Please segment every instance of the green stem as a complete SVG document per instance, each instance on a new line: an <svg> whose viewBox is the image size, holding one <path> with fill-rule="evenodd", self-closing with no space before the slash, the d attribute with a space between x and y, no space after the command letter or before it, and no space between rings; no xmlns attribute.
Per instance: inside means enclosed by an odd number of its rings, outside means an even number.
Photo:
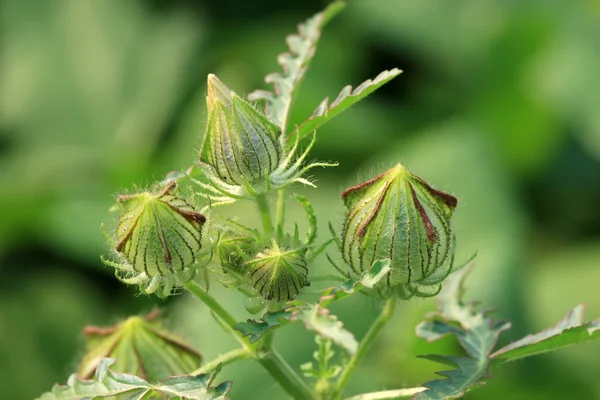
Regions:
<svg viewBox="0 0 600 400"><path fill-rule="evenodd" d="M419 393L427 389L424 387L417 387L413 388L408 388L368 393L357 395L344 400L374 400L395 399L403 397L411 397L418 393Z"/></svg>
<svg viewBox="0 0 600 400"><path fill-rule="evenodd" d="M278 192L277 204L276 213L276 218L277 236L279 240L283 240L283 231L285 219L285 193L283 189L279 189Z"/></svg>
<svg viewBox="0 0 600 400"><path fill-rule="evenodd" d="M358 348L343 371L338 381L336 390L339 398L342 394L352 375L359 363L367 352L371 344L392 316L396 305L396 299L393 297L386 301L386 303L382 311L373 323L365 336L360 343Z"/></svg>
<svg viewBox="0 0 600 400"><path fill-rule="evenodd" d="M312 391L306 384L274 349L272 350L263 357L258 359L261 365L279 382L289 395L298 400L302 399L309 400L315 400L316 398Z"/></svg>
<svg viewBox="0 0 600 400"><path fill-rule="evenodd" d="M218 357L202 366L198 369L191 373L191 375L195 375L208 372L214 370L219 364L226 365L236 361L253 357L253 354L244 348L239 348L218 356Z"/></svg>
<svg viewBox="0 0 600 400"><path fill-rule="evenodd" d="M196 282L190 281L183 286L209 307L213 313L219 320L226 331L233 336L242 344L243 349L238 350L241 354L235 355L235 359L242 358L241 352L246 352L251 357L255 358L286 391L291 396L296 400L314 400L315 396L305 383L281 357L276 351L270 348L270 340L269 347L260 349L257 345L252 343L238 331L233 328L238 323L233 316L226 310ZM228 357L234 357L233 354ZM200 369L207 368L205 366Z"/></svg>
<svg viewBox="0 0 600 400"><path fill-rule="evenodd" d="M272 233L273 229L269 207L265 193L257 195L256 200L261 217L262 221L263 229L266 237L270 237Z"/></svg>
<svg viewBox="0 0 600 400"><path fill-rule="evenodd" d="M256 346L250 343L248 339L242 335L239 331L235 330L234 327L237 323L236 319L226 310L220 305L218 301L208 294L199 284L194 281L190 281L183 286L204 303L205 303L215 316L219 318L224 328L229 333L236 338L236 339L245 349L253 354L256 352Z"/></svg>

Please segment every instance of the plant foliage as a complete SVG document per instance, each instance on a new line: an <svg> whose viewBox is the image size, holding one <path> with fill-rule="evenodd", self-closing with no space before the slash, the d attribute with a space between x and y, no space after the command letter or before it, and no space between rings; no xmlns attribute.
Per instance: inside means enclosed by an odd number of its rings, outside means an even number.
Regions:
<svg viewBox="0 0 600 400"><path fill-rule="evenodd" d="M216 375L219 371L220 367L207 374L171 377L160 383L153 384L133 375L113 372L108 368L114 363L113 359L105 358L100 363L96 371L95 380L81 380L74 374L68 379L67 386L55 385L51 392L45 393L38 400L84 400L110 397L120 395L127 395L127 400L142 400L160 398L165 398L181 400L227 400L226 395L231 387L231 382L225 382L215 386L211 386Z"/></svg>

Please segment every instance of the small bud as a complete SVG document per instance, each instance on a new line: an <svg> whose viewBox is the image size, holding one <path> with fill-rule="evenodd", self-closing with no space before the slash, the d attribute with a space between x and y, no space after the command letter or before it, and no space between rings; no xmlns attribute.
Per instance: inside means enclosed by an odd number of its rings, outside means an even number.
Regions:
<svg viewBox="0 0 600 400"><path fill-rule="evenodd" d="M400 297L423 296L435 295L441 287L441 283L452 268L454 249L454 239L449 222L457 203L457 198L433 188L420 178L412 174L399 163L397 166L370 180L350 188L343 192L342 197L348 210L348 214L343 228L341 248L345 262L352 268L354 274L360 274L371 267L376 260L391 258L391 270L381 284L395 290Z"/></svg>
<svg viewBox="0 0 600 400"><path fill-rule="evenodd" d="M110 368L116 372L133 374L151 382L158 382L171 376L189 374L201 366L201 355L195 350L183 341L162 329L160 321L156 317L158 312L153 312L145 318L139 317L132 317L110 328L86 327L84 333L87 345L87 352L80 365L77 373L80 378L87 379L92 377L100 361L107 356L117 360Z"/></svg>
<svg viewBox="0 0 600 400"><path fill-rule="evenodd" d="M225 235L219 242L217 246L217 251L221 267L225 273L233 273L244 277L248 271L248 265L245 263L252 258L256 254L255 245L256 247L255 241L248 237L234 236Z"/></svg>
<svg viewBox="0 0 600 400"><path fill-rule="evenodd" d="M200 154L200 162L210 166L215 175L226 184L242 186L262 181L279 166L282 153L282 147L280 141L280 129L249 103L230 90L215 75L209 74L208 79L208 92L207 101L209 114L206 133Z"/></svg>
<svg viewBox="0 0 600 400"><path fill-rule="evenodd" d="M257 254L257 257L247 263L250 269L249 276L253 287L265 300L287 301L292 299L297 295L303 287L309 286L307 262L305 256L305 250L299 249L284 250L274 243L273 247L265 249Z"/></svg>
<svg viewBox="0 0 600 400"><path fill-rule="evenodd" d="M133 195L122 195L117 198L118 205L122 210L116 230L116 243L114 248L121 262L114 262L102 259L105 264L116 268L117 277L126 283L139 285L147 294L156 292L160 296L168 296L174 285L188 282L195 275L197 257L201 247L202 234L201 230L206 218L195 210L187 201L173 193L176 187L175 182L171 181L158 193L145 192Z"/></svg>

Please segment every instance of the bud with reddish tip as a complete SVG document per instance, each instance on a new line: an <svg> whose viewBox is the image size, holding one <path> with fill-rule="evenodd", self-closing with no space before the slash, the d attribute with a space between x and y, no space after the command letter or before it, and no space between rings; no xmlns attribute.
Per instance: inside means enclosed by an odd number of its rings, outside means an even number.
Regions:
<svg viewBox="0 0 600 400"><path fill-rule="evenodd" d="M186 283L194 277L197 266L198 255L201 249L202 235L202 227L206 220L205 216L197 212L191 204L175 192L177 184L171 180L157 192L146 192L130 195L122 195L117 198L117 205L122 210L115 233L115 250L117 261L103 260L106 265L114 267L118 278L127 284L138 284L145 293L155 293L162 297L168 296L174 286Z"/></svg>
<svg viewBox="0 0 600 400"><path fill-rule="evenodd" d="M347 217L343 227L341 246L344 261L351 267L353 274L357 275L370 268L375 261L383 259L391 259L391 270L378 287L382 293L389 292L389 287L401 297L406 298L413 296L429 296L437 294L441 288L441 283L452 269L454 250L454 237L449 223L457 203L457 198L433 188L422 179L412 174L399 163L393 168L370 180L350 188L343 192L342 197L348 210Z"/></svg>
<svg viewBox="0 0 600 400"><path fill-rule="evenodd" d="M144 318L140 317L132 317L110 328L87 327L84 332L87 345L87 352L80 365L77 373L80 378L87 379L92 377L101 360L107 357L117 360L110 368L116 372L133 374L151 382L158 382L172 376L189 374L199 368L201 363L201 355L185 342L162 329L161 323L157 318L157 311Z"/></svg>

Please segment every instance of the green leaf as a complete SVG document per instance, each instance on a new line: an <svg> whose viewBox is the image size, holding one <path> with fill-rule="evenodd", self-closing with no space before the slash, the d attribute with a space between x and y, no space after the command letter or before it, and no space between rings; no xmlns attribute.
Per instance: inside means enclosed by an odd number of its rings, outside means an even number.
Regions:
<svg viewBox="0 0 600 400"><path fill-rule="evenodd" d="M325 98L308 119L297 127L290 135L288 139L288 143L294 143L296 139L295 135L299 135L300 140L310 133L323 125L345 110L366 97L373 92L403 72L395 67L394 69L383 71L376 78L365 81L354 89L349 85L344 87L333 102L329 105L329 98Z"/></svg>
<svg viewBox="0 0 600 400"><path fill-rule="evenodd" d="M461 300L463 280L472 267L465 267L454 272L446 279L444 287L438 297L438 311L430 315L428 320L417 325L417 334L431 342L450 334L455 335L467 353L465 357L430 355L422 356L424 358L454 367L454 369L437 373L447 378L427 382L422 385L428 389L417 394L414 399L423 400L445 399L462 397L469 389L485 384L483 379L487 377L489 365L493 362L506 362L555 350L600 337L600 318L588 324L583 324L584 307L581 305L576 307L554 327L533 335L528 336L493 352L500 334L511 327L510 322L495 322L483 312L475 310L473 303L464 304Z"/></svg>
<svg viewBox="0 0 600 400"><path fill-rule="evenodd" d="M271 311L264 314L259 321L253 320L249 320L237 324L233 327L245 336L250 336L250 342L254 343L260 339L264 334L271 330L287 324L290 320L292 316L292 312L285 309L277 311Z"/></svg>
<svg viewBox="0 0 600 400"><path fill-rule="evenodd" d="M585 306L582 304L576 307L568 313L566 317L555 326L535 334L529 335L502 348L493 353L491 357L497 359L501 362L513 361L519 359L560 349L594 339L600 338L600 318L588 323L584 323Z"/></svg>
<svg viewBox="0 0 600 400"><path fill-rule="evenodd" d="M350 279L342 284L340 287L331 287L323 291L320 300L320 305L323 307L327 307L330 303L344 298L365 288L373 288L380 280L384 278L391 268L389 259L377 260L368 271L363 272L359 279Z"/></svg>
<svg viewBox="0 0 600 400"><path fill-rule="evenodd" d="M274 92L259 90L255 91L248 96L249 101L266 100L266 114L272 122L281 127L284 133L293 98L297 93L302 79L316 50L316 46L325 25L338 13L345 7L343 2L337 1L332 3L324 10L299 25L298 34L289 35L286 40L289 48L289 53L283 53L278 56L278 62L283 68L283 73L272 73L266 76L265 82L274 84Z"/></svg>
<svg viewBox="0 0 600 400"><path fill-rule="evenodd" d="M458 357L429 355L424 358L457 367L453 369L436 373L447 378L427 382L422 385L428 389L417 394L414 399L425 400L456 398L460 397L469 389L483 384L482 380L486 377L490 360L489 356L495 346L499 336L502 332L510 328L510 322L495 322L486 316L485 312L476 312L472 303L465 304L461 303L462 285L464 278L471 268L465 267L451 274L446 280L443 288L438 297L438 312L431 315L429 320L417 325L417 334L429 341L433 341L449 334L455 335L467 353L467 357Z"/></svg>
<svg viewBox="0 0 600 400"><path fill-rule="evenodd" d="M114 363L114 359L104 358L97 368L95 380L80 380L76 374L71 375L66 386L55 385L51 392L44 393L38 400L84 400L109 397L127 393L127 400L138 400L156 398L198 400L224 400L228 399L225 395L229 392L232 382L226 382L214 387L210 386L215 376L220 370L220 366L210 373L186 376L177 376L169 378L159 384L151 384L137 376L112 372L107 368Z"/></svg>
<svg viewBox="0 0 600 400"><path fill-rule="evenodd" d="M301 320L307 329L316 331L322 337L331 340L346 350L352 355L355 353L358 347L358 343L352 333L344 328L342 322L338 320L335 315L330 314L329 310L317 304L310 304L300 301L293 301L293 306L289 309L292 313L291 321Z"/></svg>

